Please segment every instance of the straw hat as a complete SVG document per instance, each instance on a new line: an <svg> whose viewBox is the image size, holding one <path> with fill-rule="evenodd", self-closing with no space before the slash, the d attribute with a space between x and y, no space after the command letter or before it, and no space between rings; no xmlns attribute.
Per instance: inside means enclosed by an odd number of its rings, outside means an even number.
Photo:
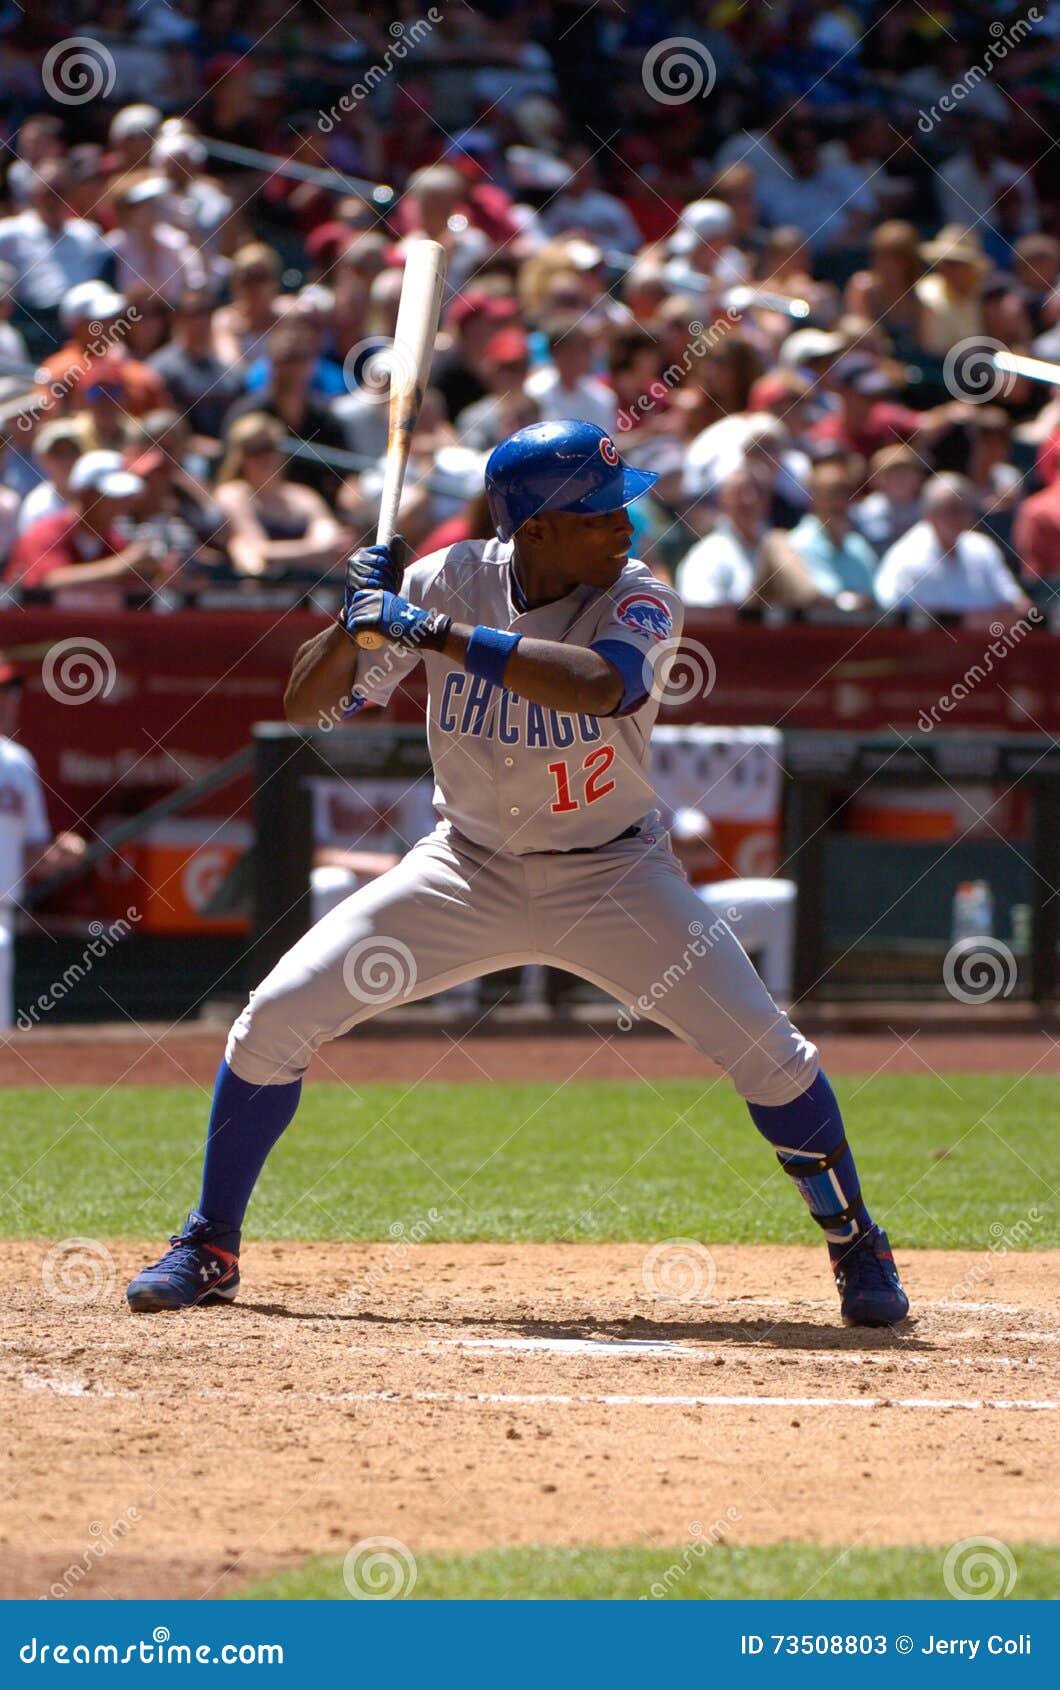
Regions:
<svg viewBox="0 0 1060 1690"><path fill-rule="evenodd" d="M985 272L993 268L983 253L978 237L975 232L959 224L953 223L944 226L932 240L922 243L919 250L921 258L928 264L949 262L973 265Z"/></svg>

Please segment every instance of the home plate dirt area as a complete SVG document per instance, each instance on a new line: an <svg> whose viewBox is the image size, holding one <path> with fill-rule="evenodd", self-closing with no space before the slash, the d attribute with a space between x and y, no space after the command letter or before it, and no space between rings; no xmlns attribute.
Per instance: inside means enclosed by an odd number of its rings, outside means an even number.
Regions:
<svg viewBox="0 0 1060 1690"><path fill-rule="evenodd" d="M695 1302L663 1303L644 1290L644 1245L418 1245L395 1273L386 1246L247 1242L242 1299L233 1306L137 1319L124 1311L120 1286L155 1246L112 1244L117 1276L106 1300L66 1307L40 1297L43 1241L2 1244L4 1481L0 1512L0 1584L7 1596L42 1596L76 1564L91 1567L60 1595L212 1597L319 1553L339 1554L368 1534L390 1535L417 1551L528 1544L683 1546L708 1533L733 1545L780 1542L946 1545L979 1531L1013 1543L1055 1536L1060 1253L900 1252L916 1316L895 1332L843 1330L820 1249L713 1246L716 1277L709 1295Z"/></svg>

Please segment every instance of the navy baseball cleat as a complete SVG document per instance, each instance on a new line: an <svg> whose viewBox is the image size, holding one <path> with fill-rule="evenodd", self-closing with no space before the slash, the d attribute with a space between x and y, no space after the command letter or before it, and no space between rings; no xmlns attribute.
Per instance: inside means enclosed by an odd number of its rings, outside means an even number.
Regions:
<svg viewBox="0 0 1060 1690"><path fill-rule="evenodd" d="M211 1222L199 1212L192 1210L181 1233L170 1238L172 1248L156 1263L143 1269L128 1285L126 1295L132 1312L153 1312L178 1309L220 1301L230 1302L236 1297L240 1281L238 1261L241 1232Z"/></svg>
<svg viewBox="0 0 1060 1690"><path fill-rule="evenodd" d="M902 1320L909 1313L909 1302L901 1284L886 1234L876 1225L849 1244L831 1247L833 1272L840 1296L843 1324L850 1326L890 1326Z"/></svg>

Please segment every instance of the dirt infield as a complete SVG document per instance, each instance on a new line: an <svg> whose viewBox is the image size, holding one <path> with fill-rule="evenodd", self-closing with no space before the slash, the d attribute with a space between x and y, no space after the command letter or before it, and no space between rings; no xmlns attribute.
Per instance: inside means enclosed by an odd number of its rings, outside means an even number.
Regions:
<svg viewBox="0 0 1060 1690"><path fill-rule="evenodd" d="M985 1531L1008 1542L1056 1537L1060 1253L899 1252L917 1317L895 1333L842 1330L820 1250L717 1246L695 1301L660 1301L646 1277L643 1245L426 1245L407 1249L396 1269L386 1245L252 1244L245 1253L245 1296L234 1307L134 1318L121 1305L122 1282L146 1258L142 1246L113 1244L100 1294L86 1304L48 1294L47 1242L0 1244L5 1323L1 1386L8 1451L0 1514L0 1587L6 1596L216 1596L253 1577L380 1533L419 1551L513 1544L688 1546L708 1535L735 1545L799 1539L825 1544L940 1544Z"/></svg>
<svg viewBox="0 0 1060 1690"><path fill-rule="evenodd" d="M712 1070L702 1057L669 1034L620 1035L609 1026L574 1026L560 1033L539 1024L509 1032L424 1029L405 1032L361 1032L326 1045L310 1071L321 1080L456 1083L550 1078L556 1084L572 1079L696 1078ZM0 1085L213 1084L228 1027L221 1023L188 1028L99 1026L41 1029L0 1040ZM897 1024L883 1013L877 1024L854 1030L808 1019L804 1030L820 1044L830 1073L885 1074L952 1072L1060 1073L1060 1025L1038 1025L1025 1018L989 1023L978 1016Z"/></svg>

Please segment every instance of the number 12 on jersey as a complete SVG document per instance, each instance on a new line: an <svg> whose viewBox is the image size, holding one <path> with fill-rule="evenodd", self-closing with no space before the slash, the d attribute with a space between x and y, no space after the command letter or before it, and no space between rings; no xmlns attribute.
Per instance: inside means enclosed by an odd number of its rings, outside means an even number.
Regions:
<svg viewBox="0 0 1060 1690"><path fill-rule="evenodd" d="M602 798L615 789L616 780L603 778L615 760L615 749L611 744L597 748L586 756L575 776L580 772L584 776L583 799L572 796L570 770L566 760L547 765L556 782L556 797L551 806L551 813L568 813Z"/></svg>

